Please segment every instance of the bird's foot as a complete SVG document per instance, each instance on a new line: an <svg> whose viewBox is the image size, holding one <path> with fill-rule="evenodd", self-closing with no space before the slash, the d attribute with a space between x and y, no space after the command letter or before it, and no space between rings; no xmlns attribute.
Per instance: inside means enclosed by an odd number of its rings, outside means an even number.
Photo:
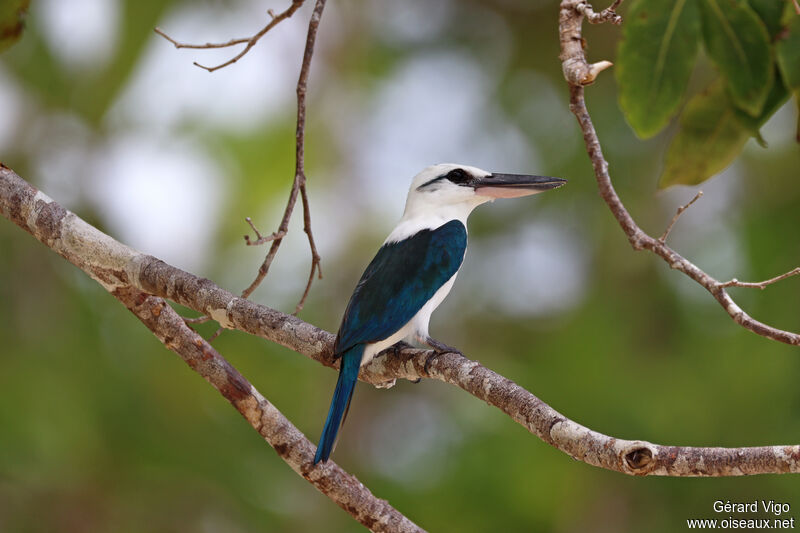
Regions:
<svg viewBox="0 0 800 533"><path fill-rule="evenodd" d="M428 375L430 365L438 356L444 353L454 353L463 356L462 352L455 348L431 338L429 336L424 342L434 350L434 353L427 357L424 366L424 370Z"/></svg>
<svg viewBox="0 0 800 533"><path fill-rule="evenodd" d="M402 350L408 349L412 349L415 347L410 344L404 341L399 341L385 351L390 352L397 358ZM422 378L418 378L414 380L410 380L412 383L416 384L420 382Z"/></svg>
<svg viewBox="0 0 800 533"><path fill-rule="evenodd" d="M404 350L413 348L412 345L404 341L400 341L391 346L391 350L394 356L398 356L400 352Z"/></svg>

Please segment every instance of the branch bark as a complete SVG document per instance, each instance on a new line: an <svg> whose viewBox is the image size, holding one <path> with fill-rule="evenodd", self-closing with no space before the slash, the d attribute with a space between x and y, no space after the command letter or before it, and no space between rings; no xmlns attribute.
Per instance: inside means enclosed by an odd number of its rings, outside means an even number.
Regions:
<svg viewBox="0 0 800 533"><path fill-rule="evenodd" d="M331 357L334 335L296 318L236 296L211 282L167 264L154 257L135 251L104 234L35 189L6 167L0 167L0 212L63 257L83 270L113 294L121 296L126 303L142 301L134 310L150 302L149 313L157 307L161 315L174 318L174 311L149 295L174 301L210 316L224 327L242 330L280 344L331 367L338 365ZM456 386L498 408L539 438L576 459L595 466L631 475L690 476L728 476L773 473L800 472L800 445L772 446L741 448L715 448L664 446L643 441L618 439L589 429L569 419L514 382L459 354L448 353L433 357L430 350L391 349L361 370L360 380L383 387L397 379L433 378ZM214 385L223 393L238 398L236 390L252 390L244 379L233 374ZM313 446L303 438L295 441L301 449L301 458L290 464L300 473L311 460ZM271 411L275 408L253 392L253 398L237 399L239 405ZM210 380L225 365L220 361L208 368L200 365L194 368ZM214 362L222 358L198 337L190 337L191 342L198 343ZM176 349L175 334L161 338L168 348ZM145 308L140 318L147 324L151 318ZM250 421L254 417L245 410L244 415ZM183 334L193 333L186 325ZM189 361L195 356L180 354ZM289 441L278 441L278 448ZM171 328L179 325L170 319Z"/></svg>
<svg viewBox="0 0 800 533"><path fill-rule="evenodd" d="M672 268L682 272L706 289L719 303L736 323L761 336L791 345L800 345L800 334L779 329L761 322L751 317L738 306L724 288L732 286L762 286L786 278L795 273L797 269L760 284L723 283L708 274L668 246L664 240L651 237L638 226L623 204L613 186L604 155L584 99L584 86L593 82L596 76L596 65L609 62L601 62L590 65L585 58L582 34L582 24L585 16L590 22L606 22L621 23L621 18L612 11L620 2L615 2L611 7L597 14L585 0L561 0L559 22L562 69L570 90L570 109L577 119L583 135L587 151L593 167L600 194L627 237L634 250L648 250L662 258Z"/></svg>

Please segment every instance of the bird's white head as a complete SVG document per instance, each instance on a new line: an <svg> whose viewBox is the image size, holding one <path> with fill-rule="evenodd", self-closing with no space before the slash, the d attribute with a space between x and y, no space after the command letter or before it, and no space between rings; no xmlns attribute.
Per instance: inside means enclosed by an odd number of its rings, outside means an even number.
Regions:
<svg viewBox="0 0 800 533"><path fill-rule="evenodd" d="M510 198L530 195L559 187L565 183L565 179L540 176L492 173L472 166L456 164L438 164L426 168L413 179L407 198L404 216L445 211L452 213L464 212L463 219L478 205L499 198ZM461 215L447 218L461 218Z"/></svg>
<svg viewBox="0 0 800 533"><path fill-rule="evenodd" d="M400 224L386 242L399 240L424 228L438 227L442 223L456 219L466 224L467 217L475 207L498 198L511 198L534 194L562 186L567 181L561 178L527 175L493 173L471 166L456 164L438 164L426 168L414 178L410 187L403 216Z"/></svg>

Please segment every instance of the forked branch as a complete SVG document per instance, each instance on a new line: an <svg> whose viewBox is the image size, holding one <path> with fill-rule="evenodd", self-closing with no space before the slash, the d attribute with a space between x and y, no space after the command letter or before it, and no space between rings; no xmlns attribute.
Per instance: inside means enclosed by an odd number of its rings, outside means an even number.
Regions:
<svg viewBox="0 0 800 533"><path fill-rule="evenodd" d="M339 363L332 358L333 335L299 319L234 295L206 279L199 278L150 256L133 250L102 233L36 190L7 168L0 167L0 212L5 216L91 276L113 294L136 294L134 301L150 301L162 316L173 317L173 310L147 295L168 299L210 316L224 327L237 329L268 339L333 368ZM695 476L729 476L763 473L800 473L800 445L741 448L708 448L664 446L638 440L622 440L599 433L572 421L514 382L459 354L447 353L431 359L432 351L403 349L377 358L362 370L359 379L383 387L397 379L433 378L456 386L498 408L539 438L574 458L592 465L632 475ZM302 457L299 471L313 477L319 468L304 470L311 459L311 444L299 439ZM268 405L252 392L255 400L247 399L241 405ZM190 330L180 321L171 321L172 326L188 335ZM207 351L212 349L198 337L191 337L193 343ZM162 338L169 349L175 349L176 336ZM214 352L209 352L209 360L223 362ZM238 390L250 390L248 384L234 387ZM232 383L247 383L238 377ZM217 388L225 395L226 385Z"/></svg>
<svg viewBox="0 0 800 533"><path fill-rule="evenodd" d="M559 22L562 68L570 93L570 109L577 118L594 171L600 194L635 250L647 249L662 258L672 268L682 272L709 291L736 323L761 336L792 345L800 345L800 334L775 328L752 318L738 306L725 289L733 286L762 288L770 284L798 273L798 268L762 283L744 284L735 280L723 283L708 274L668 246L665 241L674 222L687 205L675 217L662 238L656 239L645 233L632 218L614 189L602 149L584 99L584 86L594 81L592 67L585 58L582 25L585 16L596 22L608 21L618 23L617 19L610 13L620 2L616 0L611 8L596 15L586 0L561 0Z"/></svg>
<svg viewBox="0 0 800 533"><path fill-rule="evenodd" d="M224 68L235 63L250 51L264 35L282 21L289 18L301 7L305 0L293 0L291 5L286 10L276 16L272 10L267 10L271 20L260 30L250 37L234 39L221 43L216 43L194 44L180 42L171 37L158 27L154 29L155 32L174 45L178 49L184 48L193 49L215 49L231 47L245 43L245 47L237 54L227 61L213 67L205 66L195 61L193 65L211 72Z"/></svg>
<svg viewBox="0 0 800 533"><path fill-rule="evenodd" d="M243 236L247 246L253 246L271 243L253 281L241 293L241 298L248 298L264 280L289 228L299 194L302 200L304 225L304 232L307 237L311 254L310 272L303 292L295 308L294 314L298 313L303 307L311 289L315 276L322 279L321 258L317 249L312 229L310 208L306 185L307 180L304 163L305 146L306 106L307 88L318 28L326 0L317 0L313 9L309 23L303 57L296 87L297 109L295 156L295 171L287 203L277 230L266 236L262 235L250 217L246 217L246 221L255 234L255 240L248 235ZM283 13L276 15L270 10L271 21L255 35L245 39L233 39L224 43L188 44L178 42L158 28L154 30L179 48L192 48L196 49L221 48L246 43L247 45L241 53L227 62L211 68L196 64L211 71L227 66L235 62L252 48L264 34L280 22L288 18L303 4L305 0L293 0L292 5ZM208 315L195 318L185 318L187 324L203 323L209 320ZM221 327L208 340L214 340L221 332Z"/></svg>
<svg viewBox="0 0 800 533"><path fill-rule="evenodd" d="M288 231L288 226L297 202L298 193L301 195L304 215L304 228L311 252L311 264L309 277L303 293L295 309L295 315L301 310L306 300L316 273L322 278L321 259L317 250L311 226L310 209L306 188L307 181L304 164L305 146L306 102L307 87L318 27L326 0L317 0L309 22L306 44L296 87L297 109L295 156L295 172L288 201L278 229L270 236L264 239L258 231L248 216L247 221L253 229L257 237L257 241L251 241L248 236L244 236L247 244L271 242L271 245L253 281L240 295L244 298L249 297L265 278L283 240Z"/></svg>

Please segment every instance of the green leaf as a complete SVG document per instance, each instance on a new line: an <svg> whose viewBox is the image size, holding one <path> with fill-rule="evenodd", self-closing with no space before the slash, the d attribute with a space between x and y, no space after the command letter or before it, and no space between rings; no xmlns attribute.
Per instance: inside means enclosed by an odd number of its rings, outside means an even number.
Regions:
<svg viewBox="0 0 800 533"><path fill-rule="evenodd" d="M760 136L759 130L768 119L788 100L789 92L783 82L780 71L775 71L775 81L769 93L761 113L758 116L754 117L737 108L735 112L736 117L739 122L758 139Z"/></svg>
<svg viewBox="0 0 800 533"><path fill-rule="evenodd" d="M796 15L791 11L785 27L777 36L776 43L776 55L777 63L786 85L790 89L794 91L800 90L800 15Z"/></svg>
<svg viewBox="0 0 800 533"><path fill-rule="evenodd" d="M769 92L772 82L772 60L768 33L765 25L744 0L700 0L704 43L709 55L728 81L729 93L736 106L755 116L759 115Z"/></svg>
<svg viewBox="0 0 800 533"><path fill-rule="evenodd" d="M653 136L661 130L676 111L686 87L696 56L700 32L699 17L695 0L638 0L632 6L623 27L623 38L620 44L617 61L617 78L620 89L620 105L629 123L639 137L645 138Z"/></svg>
<svg viewBox="0 0 800 533"><path fill-rule="evenodd" d="M734 160L752 133L736 118L734 108L726 92L726 84L718 80L705 91L694 96L688 103L682 114L679 131L672 140L666 156L665 167L659 182L659 189L678 184L694 185L702 182L724 169Z"/></svg>
<svg viewBox="0 0 800 533"><path fill-rule="evenodd" d="M800 111L800 17L787 5L786 13L784 19L785 27L777 36L775 47L777 64L784 81L785 86L794 93L798 109ZM800 144L800 116L798 122L796 133L796 140Z"/></svg>
<svg viewBox="0 0 800 533"><path fill-rule="evenodd" d="M16 42L21 36L24 26L23 20L29 4L29 0L2 0L0 3L0 53Z"/></svg>
<svg viewBox="0 0 800 533"><path fill-rule="evenodd" d="M691 99L682 113L679 131L672 140L666 157L665 168L659 181L659 188L665 188L676 184L695 185L705 181L731 164L751 136L762 140L758 129L788 100L788 92L782 83L776 83L768 95L761 114L756 118L737 108L731 100L724 80L720 79Z"/></svg>
<svg viewBox="0 0 800 533"><path fill-rule="evenodd" d="M784 0L748 0L750 6L757 14L766 27L770 37L774 37L778 33L781 28L781 18L784 10L784 6L788 3Z"/></svg>

